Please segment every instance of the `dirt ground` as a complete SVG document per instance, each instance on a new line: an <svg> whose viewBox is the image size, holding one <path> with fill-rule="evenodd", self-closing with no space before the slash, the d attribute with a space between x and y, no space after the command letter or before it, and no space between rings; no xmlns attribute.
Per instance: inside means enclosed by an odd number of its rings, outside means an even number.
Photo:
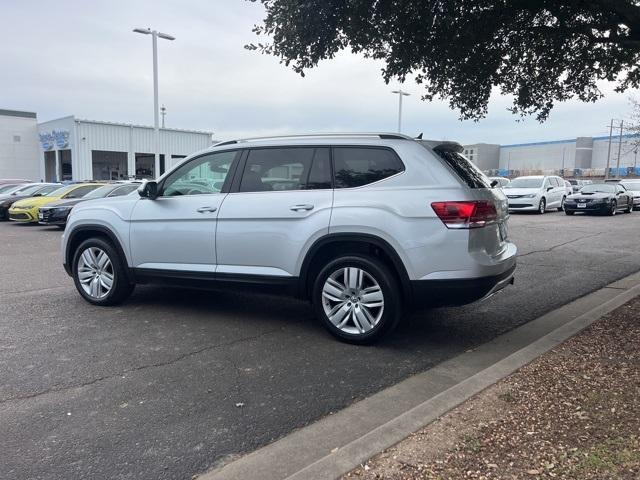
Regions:
<svg viewBox="0 0 640 480"><path fill-rule="evenodd" d="M479 394L442 417L343 477L343 479L541 479L640 479L640 297L621 307L558 347L492 387Z"/></svg>

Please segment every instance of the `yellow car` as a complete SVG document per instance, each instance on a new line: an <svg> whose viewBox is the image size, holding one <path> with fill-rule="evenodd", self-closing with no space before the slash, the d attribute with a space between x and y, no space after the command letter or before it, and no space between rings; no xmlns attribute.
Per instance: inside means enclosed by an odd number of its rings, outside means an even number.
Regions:
<svg viewBox="0 0 640 480"><path fill-rule="evenodd" d="M81 198L91 191L105 184L106 183L79 183L60 187L45 196L33 197L18 201L13 204L9 210L9 219L13 221L27 223L38 223L38 212L40 207L58 200L65 199Z"/></svg>

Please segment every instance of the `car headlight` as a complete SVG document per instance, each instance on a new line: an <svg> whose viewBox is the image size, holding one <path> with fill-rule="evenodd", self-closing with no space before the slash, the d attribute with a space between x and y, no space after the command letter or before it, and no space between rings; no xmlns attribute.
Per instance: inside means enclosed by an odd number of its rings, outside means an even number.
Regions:
<svg viewBox="0 0 640 480"><path fill-rule="evenodd" d="M524 195L523 198L535 198L536 196L536 194L526 194L528 195Z"/></svg>

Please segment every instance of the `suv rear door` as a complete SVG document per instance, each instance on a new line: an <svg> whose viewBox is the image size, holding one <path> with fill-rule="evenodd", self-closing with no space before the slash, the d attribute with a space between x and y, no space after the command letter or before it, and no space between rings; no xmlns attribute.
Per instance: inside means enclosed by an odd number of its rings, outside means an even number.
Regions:
<svg viewBox="0 0 640 480"><path fill-rule="evenodd" d="M330 149L325 146L304 146L284 147L257 147L248 150L236 173L232 190L222 204L218 217L216 240L218 264L216 271L218 278L252 275L279 277L295 276L299 267L297 263L302 250L328 232L333 200L330 159Z"/></svg>

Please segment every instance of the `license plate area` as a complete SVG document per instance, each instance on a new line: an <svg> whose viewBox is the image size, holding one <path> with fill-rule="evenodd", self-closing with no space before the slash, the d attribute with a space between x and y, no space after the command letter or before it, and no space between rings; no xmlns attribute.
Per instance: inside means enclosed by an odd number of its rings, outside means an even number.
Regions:
<svg viewBox="0 0 640 480"><path fill-rule="evenodd" d="M583 203L579 203L578 205L577 203L577 208L586 208L587 205Z"/></svg>

